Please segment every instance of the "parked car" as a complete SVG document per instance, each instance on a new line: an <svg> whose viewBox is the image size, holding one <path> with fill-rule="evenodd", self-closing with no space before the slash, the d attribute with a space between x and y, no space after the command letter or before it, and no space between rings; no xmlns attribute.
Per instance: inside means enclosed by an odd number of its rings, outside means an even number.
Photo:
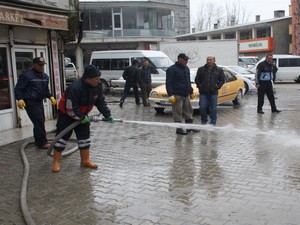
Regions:
<svg viewBox="0 0 300 225"><path fill-rule="evenodd" d="M225 79L226 77L226 82L220 89L218 93L218 104L232 101L236 105L241 104L245 91L244 82L243 80L235 76L234 73L225 68L224 67ZM164 109L171 106L171 103L169 102L167 93L165 85L160 85L152 90L150 94L149 99L150 104L156 111L160 113L164 111ZM194 91L196 98L190 101L194 110L199 110L199 92L194 81L196 75L197 69L191 69L191 80Z"/></svg>
<svg viewBox="0 0 300 225"><path fill-rule="evenodd" d="M66 81L68 82L72 82L77 79L79 78L79 76L76 68L74 64L75 63L68 63L65 67L65 73Z"/></svg>
<svg viewBox="0 0 300 225"><path fill-rule="evenodd" d="M122 77L123 72L126 67L130 65L134 59L135 59L141 62L143 58L147 58L153 70L151 70L152 81L152 85L165 83L166 69L174 63L166 54L160 51L144 50L114 50L110 51L94 51L91 56L90 63L94 65L101 70L101 82L105 92L111 91L118 91L123 90L125 85L125 81Z"/></svg>
<svg viewBox="0 0 300 225"><path fill-rule="evenodd" d="M232 72L238 77L244 80L245 88L245 94L250 91L251 92L253 92L257 90L256 88L255 79L255 73L254 73L243 67L237 66L220 66L227 69Z"/></svg>
<svg viewBox="0 0 300 225"><path fill-rule="evenodd" d="M239 56L239 62L240 62L246 65L249 69L253 68L258 61L259 61L258 57L254 56Z"/></svg>

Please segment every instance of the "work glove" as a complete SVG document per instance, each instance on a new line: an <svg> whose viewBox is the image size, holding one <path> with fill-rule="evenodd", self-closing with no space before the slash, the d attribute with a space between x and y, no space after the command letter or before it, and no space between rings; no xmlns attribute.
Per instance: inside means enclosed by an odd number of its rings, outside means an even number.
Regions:
<svg viewBox="0 0 300 225"><path fill-rule="evenodd" d="M196 98L196 96L193 92L191 95L190 93L190 99L192 100Z"/></svg>
<svg viewBox="0 0 300 225"><path fill-rule="evenodd" d="M50 97L50 102L51 100L52 105L55 105L57 101L56 100L54 97Z"/></svg>
<svg viewBox="0 0 300 225"><path fill-rule="evenodd" d="M114 117L110 116L107 118L108 123L114 123L115 121Z"/></svg>
<svg viewBox="0 0 300 225"><path fill-rule="evenodd" d="M169 97L169 101L172 105L173 104L176 102L176 99L174 95L173 95Z"/></svg>
<svg viewBox="0 0 300 225"><path fill-rule="evenodd" d="M87 115L81 120L81 124L85 124L90 123L89 117Z"/></svg>
<svg viewBox="0 0 300 225"><path fill-rule="evenodd" d="M17 105L19 109L25 109L23 108L27 106L26 105L24 101L25 100L19 100Z"/></svg>

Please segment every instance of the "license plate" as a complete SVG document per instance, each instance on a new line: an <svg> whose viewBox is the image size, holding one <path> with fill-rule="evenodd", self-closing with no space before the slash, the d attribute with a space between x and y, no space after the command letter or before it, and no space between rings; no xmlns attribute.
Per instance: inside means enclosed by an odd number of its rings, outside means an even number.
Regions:
<svg viewBox="0 0 300 225"><path fill-rule="evenodd" d="M170 106L171 104L169 101L163 100L161 102L160 100L160 105L163 105Z"/></svg>

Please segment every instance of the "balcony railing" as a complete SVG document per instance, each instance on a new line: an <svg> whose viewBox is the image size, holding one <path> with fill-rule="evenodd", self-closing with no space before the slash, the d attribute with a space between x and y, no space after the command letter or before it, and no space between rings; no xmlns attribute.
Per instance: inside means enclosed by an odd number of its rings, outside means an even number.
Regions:
<svg viewBox="0 0 300 225"><path fill-rule="evenodd" d="M115 30L114 32L111 30L93 30L87 31L86 29L83 33L83 38L95 39L102 38L122 37L174 37L175 35L175 31L166 30L152 29L124 29L122 30Z"/></svg>

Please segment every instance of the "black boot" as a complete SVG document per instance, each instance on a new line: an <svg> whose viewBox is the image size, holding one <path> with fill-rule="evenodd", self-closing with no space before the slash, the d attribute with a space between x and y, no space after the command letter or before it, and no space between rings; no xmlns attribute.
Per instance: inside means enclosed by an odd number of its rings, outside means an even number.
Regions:
<svg viewBox="0 0 300 225"><path fill-rule="evenodd" d="M188 129L185 131L190 132L200 132L200 130L198 129ZM189 124L193 124L193 119L187 119L186 118L185 123Z"/></svg>
<svg viewBox="0 0 300 225"><path fill-rule="evenodd" d="M187 131L185 129L181 128L177 128L176 130L176 134L187 135Z"/></svg>

